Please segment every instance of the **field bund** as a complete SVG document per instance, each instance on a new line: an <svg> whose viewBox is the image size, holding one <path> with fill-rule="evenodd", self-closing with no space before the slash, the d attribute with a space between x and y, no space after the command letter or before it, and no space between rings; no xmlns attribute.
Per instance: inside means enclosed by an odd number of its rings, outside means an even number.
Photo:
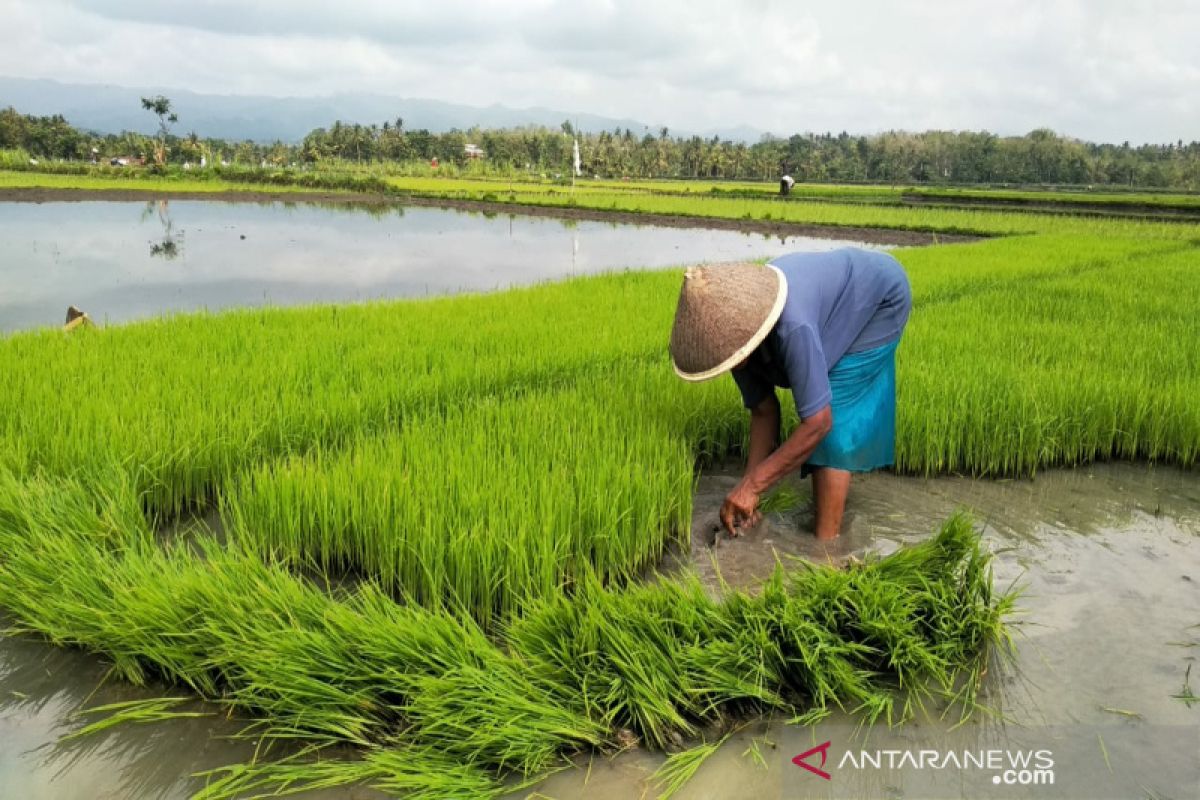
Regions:
<svg viewBox="0 0 1200 800"><path fill-rule="evenodd" d="M849 570L807 567L778 571L757 591L708 592L696 579L637 580L689 536L695 471L741 448L748 424L730 380L691 386L675 380L664 352L680 274L637 271L487 295L423 301L195 315L101 330L17 334L0 343L0 602L22 630L101 653L131 682L162 680L254 714L265 737L299 738L315 747L307 759L232 768L203 794L219 798L289 780L326 785L363 781L415 797L496 796L506 780L536 779L574 752L629 745L670 749L723 723L771 710L806 723L843 709L869 720L902 721L923 692L958 701L967 712L1014 598L993 592L989 560L967 520L953 517L929 540ZM1046 219L1030 215L956 211L993 233L1039 231L976 243L898 251L914 288L914 316L899 351L898 471L917 474L1029 475L1044 467L1120 458L1191 467L1200 452L1199 230L1191 225ZM185 515L217 510L224 537L200 531L165 543L159 529ZM864 207L848 217L856 224L884 217L952 212ZM708 749L668 761L667 786L691 773ZM169 716L171 709L143 704L114 711L131 720ZM353 745L354 758L323 759L321 747ZM714 198L705 210L725 214L725 203L763 202ZM680 198L638 199L668 207Z"/></svg>

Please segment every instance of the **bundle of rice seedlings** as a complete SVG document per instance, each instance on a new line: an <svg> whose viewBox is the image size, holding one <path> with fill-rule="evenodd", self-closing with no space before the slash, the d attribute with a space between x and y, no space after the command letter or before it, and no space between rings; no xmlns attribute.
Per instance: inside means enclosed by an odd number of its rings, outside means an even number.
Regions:
<svg viewBox="0 0 1200 800"><path fill-rule="evenodd" d="M758 591L731 590L712 598L694 576L626 588L607 586L595 574L581 579L573 590L532 602L493 640L471 617L404 603L371 583L336 596L281 567L209 540L163 548L147 530L115 531L139 498L128 483L101 491L81 481L0 481L0 603L11 610L20 628L108 655L124 677L139 683L158 678L257 716L267 737L360 748L361 758L347 763L303 762L233 768L208 792L211 797L231 797L246 789L360 781L430 792L450 789L418 774L434 755L471 768L446 774L483 792L509 774L532 780L581 749L618 747L628 729L654 749L672 749L712 724L780 708L809 723L835 707L896 723L911 714L910 699L929 692L963 701L968 714L988 651L1005 642L1004 618L1013 596L993 593L987 556L965 517L955 517L927 541L843 571L817 565L781 566Z"/></svg>

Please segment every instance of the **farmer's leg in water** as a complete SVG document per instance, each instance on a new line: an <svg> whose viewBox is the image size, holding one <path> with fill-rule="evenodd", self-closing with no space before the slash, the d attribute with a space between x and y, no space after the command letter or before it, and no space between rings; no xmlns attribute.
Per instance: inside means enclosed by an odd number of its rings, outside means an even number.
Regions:
<svg viewBox="0 0 1200 800"><path fill-rule="evenodd" d="M817 538L824 540L836 538L840 532L852 474L848 471L829 467L820 467L813 470L812 477L816 520L815 529Z"/></svg>

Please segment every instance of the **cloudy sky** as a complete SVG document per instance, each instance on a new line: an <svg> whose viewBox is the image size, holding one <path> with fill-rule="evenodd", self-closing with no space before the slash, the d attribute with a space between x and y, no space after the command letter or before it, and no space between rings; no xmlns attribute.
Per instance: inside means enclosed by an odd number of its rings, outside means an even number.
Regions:
<svg viewBox="0 0 1200 800"><path fill-rule="evenodd" d="M0 75L76 82L189 89L206 93L305 96L354 91L439 99L471 105L544 106L569 112L588 112L693 130L748 125L780 134L827 130L866 133L889 129L985 129L1013 135L1042 126L1090 140L1145 142L1200 139L1200 3L1195 0L978 0L816 3L718 0L513 0L506 2L435 0L195 0L185 3L162 0L0 0Z"/></svg>

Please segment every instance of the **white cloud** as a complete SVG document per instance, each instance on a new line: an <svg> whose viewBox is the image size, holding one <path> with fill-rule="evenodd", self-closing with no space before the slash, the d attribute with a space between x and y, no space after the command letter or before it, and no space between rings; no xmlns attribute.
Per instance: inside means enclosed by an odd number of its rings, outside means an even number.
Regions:
<svg viewBox="0 0 1200 800"><path fill-rule="evenodd" d="M480 105L543 106L623 117L688 129L750 125L785 134L800 130L868 132L887 129L972 128L1017 134L1044 125L1072 135L1109 141L1194 139L1200 126L1200 57L1192 39L1200 28L1198 4L1165 0L1134 5L1114 0L906 2L809 5L765 0L738 3L703 0L522 0L518 2L355 2L198 0L185 5L144 0L2 0L0 74L238 94L307 95L362 91Z"/></svg>

